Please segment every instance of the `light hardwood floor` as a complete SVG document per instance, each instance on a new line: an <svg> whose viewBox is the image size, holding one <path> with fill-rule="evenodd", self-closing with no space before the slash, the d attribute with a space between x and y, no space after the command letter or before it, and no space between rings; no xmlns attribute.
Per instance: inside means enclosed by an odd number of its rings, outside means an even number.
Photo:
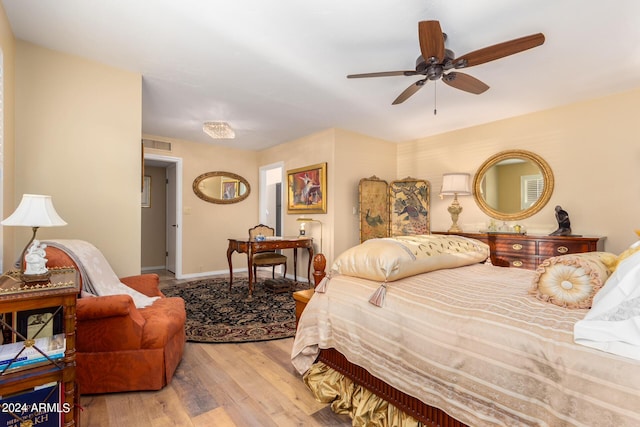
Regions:
<svg viewBox="0 0 640 427"><path fill-rule="evenodd" d="M290 362L290 354L293 338L263 342L235 344L215 344L187 343L182 361L171 383L161 391L119 393L81 396L81 404L83 408L80 425L84 427L129 426L238 426L272 426L276 427L297 426L351 426L350 417L335 415L327 405L315 401ZM161 275L161 288L178 283L171 276Z"/></svg>

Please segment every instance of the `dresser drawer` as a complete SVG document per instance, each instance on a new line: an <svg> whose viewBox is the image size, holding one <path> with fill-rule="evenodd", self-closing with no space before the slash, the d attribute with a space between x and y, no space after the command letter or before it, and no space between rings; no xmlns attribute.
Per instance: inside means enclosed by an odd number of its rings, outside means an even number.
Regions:
<svg viewBox="0 0 640 427"><path fill-rule="evenodd" d="M531 240L515 239L511 239L505 238L505 239L496 240L494 250L496 254L502 254L507 253L512 256L523 254L524 255L536 255L536 242Z"/></svg>
<svg viewBox="0 0 640 427"><path fill-rule="evenodd" d="M505 267L510 267L528 269L535 269L537 266L535 257L529 256L523 253L523 256L519 256L512 254L495 254L492 258L492 263L495 265Z"/></svg>
<svg viewBox="0 0 640 427"><path fill-rule="evenodd" d="M588 252L594 250L591 246L589 242L583 241L564 241L562 242L538 241L538 254L542 257L550 257L578 253Z"/></svg>

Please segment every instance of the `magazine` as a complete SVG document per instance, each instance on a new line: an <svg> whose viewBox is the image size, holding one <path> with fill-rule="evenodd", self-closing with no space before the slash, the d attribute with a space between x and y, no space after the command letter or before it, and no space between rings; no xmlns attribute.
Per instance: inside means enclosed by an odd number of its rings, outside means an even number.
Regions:
<svg viewBox="0 0 640 427"><path fill-rule="evenodd" d="M34 344L28 347L24 346L27 341L22 341L0 345L0 367L11 363L11 367L22 366L29 363L34 363L38 361L47 360L45 354L52 359L60 358L64 355L66 347L65 335L62 333L51 336L39 338L33 340Z"/></svg>

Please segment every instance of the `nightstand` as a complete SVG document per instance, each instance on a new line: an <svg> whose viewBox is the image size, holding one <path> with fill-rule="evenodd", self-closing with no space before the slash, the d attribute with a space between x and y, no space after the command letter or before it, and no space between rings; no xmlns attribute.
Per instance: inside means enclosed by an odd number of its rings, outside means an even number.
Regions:
<svg viewBox="0 0 640 427"><path fill-rule="evenodd" d="M315 292L313 288L312 289L308 289L300 291L294 292L293 295L296 305L296 327L297 327L300 317L306 306L308 302Z"/></svg>

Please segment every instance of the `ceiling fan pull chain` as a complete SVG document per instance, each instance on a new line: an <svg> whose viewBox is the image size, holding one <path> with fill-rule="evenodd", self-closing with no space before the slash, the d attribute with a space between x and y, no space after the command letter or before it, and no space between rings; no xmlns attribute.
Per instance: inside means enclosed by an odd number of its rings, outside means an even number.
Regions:
<svg viewBox="0 0 640 427"><path fill-rule="evenodd" d="M437 82L434 82L434 116L437 115Z"/></svg>

